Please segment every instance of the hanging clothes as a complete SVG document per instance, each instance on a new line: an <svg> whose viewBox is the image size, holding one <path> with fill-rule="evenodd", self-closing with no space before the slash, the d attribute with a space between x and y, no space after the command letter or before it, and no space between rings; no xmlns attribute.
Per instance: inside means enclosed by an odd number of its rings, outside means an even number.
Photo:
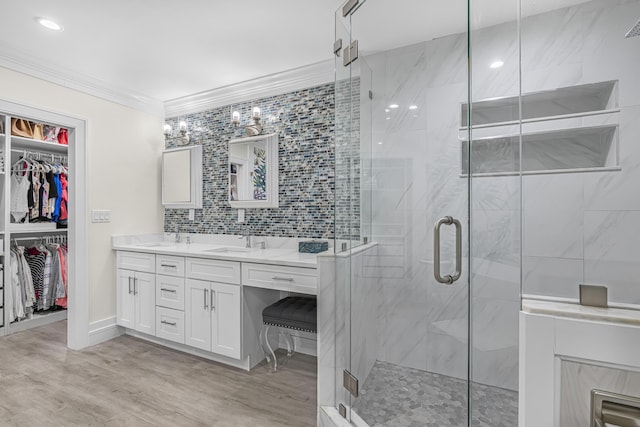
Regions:
<svg viewBox="0 0 640 427"><path fill-rule="evenodd" d="M58 296L55 302L56 305L67 309L67 297L68 291L67 276L67 247L63 245L59 245L57 249L59 257L60 272L62 285L62 290L57 294L63 293L63 296Z"/></svg>
<svg viewBox="0 0 640 427"><path fill-rule="evenodd" d="M42 310L43 306L43 298L45 268L46 254L33 247L32 248L28 248L25 254L25 258L30 268L33 280L33 287L35 292L36 302L34 309L38 310Z"/></svg>
<svg viewBox="0 0 640 427"><path fill-rule="evenodd" d="M68 216L68 184L67 177L64 173L60 175L61 189L61 193L62 195L60 205L60 215L58 221L58 228L67 228Z"/></svg>
<svg viewBox="0 0 640 427"><path fill-rule="evenodd" d="M61 165L41 160L29 160L22 158L12 166L11 187L11 210L12 214L11 221L15 223L55 222L60 224L56 228L66 228L67 224L68 185L67 168Z"/></svg>
<svg viewBox="0 0 640 427"><path fill-rule="evenodd" d="M29 212L29 207L27 198L30 185L29 178L27 174L20 175L16 172L11 174L11 205L10 209L13 222L19 223L24 222Z"/></svg>
<svg viewBox="0 0 640 427"><path fill-rule="evenodd" d="M36 243L27 248L20 246L12 245L10 253L10 284L12 296L9 308L9 314L12 321L28 318L36 312L67 308L67 293L68 289L67 282L67 246L55 243Z"/></svg>
<svg viewBox="0 0 640 427"><path fill-rule="evenodd" d="M33 306L36 301L31 272L24 256L24 247L12 246L10 253L10 283L12 296L12 300L10 306L10 317L11 321L20 320L30 316L33 312Z"/></svg>

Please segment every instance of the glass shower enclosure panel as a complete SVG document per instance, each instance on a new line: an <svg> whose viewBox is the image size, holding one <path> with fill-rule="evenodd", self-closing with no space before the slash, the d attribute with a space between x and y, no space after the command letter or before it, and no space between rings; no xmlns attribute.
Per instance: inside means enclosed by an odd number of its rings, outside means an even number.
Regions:
<svg viewBox="0 0 640 427"><path fill-rule="evenodd" d="M337 350L344 363L337 370L336 384L358 385L335 395L347 418L370 425L397 426L422 425L461 426L469 423L469 175L461 166L469 163L468 136L461 137L461 105L468 103L468 63L467 2L458 2L444 14L421 0L384 1L370 0L359 3L345 15L342 8L336 14L336 35L345 47L357 41L357 60L349 49L350 61L344 61L344 49L336 64L336 246L342 237L368 244L350 245L346 261L336 268L337 282L347 283L341 298L338 294L336 304L345 325L342 348ZM371 229L363 237L354 232L369 211ZM424 24L424 18L449 22L450 28L435 28ZM343 212L351 213L352 225L341 228Z"/></svg>
<svg viewBox="0 0 640 427"><path fill-rule="evenodd" d="M471 136L469 163L462 163L463 172L471 175L470 276L470 406L473 426L516 426L518 422L518 345L520 298L520 252L521 248L520 225L520 190L521 186L520 163L521 143L519 57L519 16L518 3L511 0L472 0L470 4L470 104L461 104L460 127L461 138L467 135Z"/></svg>

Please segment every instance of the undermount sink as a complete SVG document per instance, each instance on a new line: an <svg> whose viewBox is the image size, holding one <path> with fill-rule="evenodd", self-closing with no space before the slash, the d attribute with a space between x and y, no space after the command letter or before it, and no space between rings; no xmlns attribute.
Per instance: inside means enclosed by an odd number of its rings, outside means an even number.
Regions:
<svg viewBox="0 0 640 427"><path fill-rule="evenodd" d="M174 246L177 244L170 242L147 242L149 243L144 243L136 244L136 246L145 247L165 247Z"/></svg>
<svg viewBox="0 0 640 427"><path fill-rule="evenodd" d="M245 253L252 252L256 250L256 248L233 247L232 247L221 247L223 248L218 248L205 250L205 252L224 253Z"/></svg>

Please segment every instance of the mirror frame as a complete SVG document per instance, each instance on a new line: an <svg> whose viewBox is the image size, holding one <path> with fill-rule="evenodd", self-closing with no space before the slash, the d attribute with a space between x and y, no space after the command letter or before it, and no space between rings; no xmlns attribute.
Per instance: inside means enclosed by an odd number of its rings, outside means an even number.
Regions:
<svg viewBox="0 0 640 427"><path fill-rule="evenodd" d="M274 134L260 135L253 137L234 139L229 141L228 158L229 162L227 167L228 185L227 193L229 202L232 208L277 208L279 205L279 187L278 180L279 166L278 162L279 156L278 134ZM231 186L231 152L230 147L234 144L246 143L265 140L266 144L267 190L267 196L266 200L240 200L234 201L230 200Z"/></svg>
<svg viewBox="0 0 640 427"><path fill-rule="evenodd" d="M203 207L203 153L201 144L192 146L182 147L164 150L162 154L162 203L165 208L175 208L198 209ZM170 202L165 200L165 165L164 158L166 154L188 150L190 154L190 201L183 203Z"/></svg>

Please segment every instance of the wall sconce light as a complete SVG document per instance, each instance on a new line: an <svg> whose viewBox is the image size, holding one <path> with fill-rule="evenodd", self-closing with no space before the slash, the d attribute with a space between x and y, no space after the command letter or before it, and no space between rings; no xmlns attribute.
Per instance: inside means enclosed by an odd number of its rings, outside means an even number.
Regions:
<svg viewBox="0 0 640 427"><path fill-rule="evenodd" d="M184 121L179 121L179 127L178 134L174 136L172 134L172 128L170 124L165 123L164 128L165 141L170 141L175 140L178 145L186 145L190 143L190 138L187 132L187 123Z"/></svg>
<svg viewBox="0 0 640 427"><path fill-rule="evenodd" d="M232 112L232 124L236 127L240 127L244 128L247 136L256 136L261 134L263 129L261 122L261 112L260 108L256 106L252 110L252 119L255 123L243 126L240 126L240 114L237 110Z"/></svg>

